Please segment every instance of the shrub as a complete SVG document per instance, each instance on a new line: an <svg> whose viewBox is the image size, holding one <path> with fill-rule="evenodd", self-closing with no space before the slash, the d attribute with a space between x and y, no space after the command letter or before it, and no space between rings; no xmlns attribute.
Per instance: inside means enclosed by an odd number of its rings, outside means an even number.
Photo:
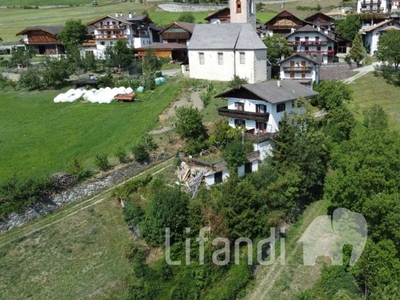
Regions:
<svg viewBox="0 0 400 300"><path fill-rule="evenodd" d="M95 156L95 165L102 171L107 171L110 167L110 165L108 159L107 154L99 154Z"/></svg>
<svg viewBox="0 0 400 300"><path fill-rule="evenodd" d="M119 147L115 155L116 155L120 163L125 163L127 160L127 154L124 148L123 147Z"/></svg>
<svg viewBox="0 0 400 300"><path fill-rule="evenodd" d="M85 172L82 161L77 157L75 157L68 163L67 167L67 171L76 177L78 181L80 181L84 178L88 176L88 172Z"/></svg>
<svg viewBox="0 0 400 300"><path fill-rule="evenodd" d="M135 161L139 162L141 163L149 158L149 153L146 148L146 146L142 143L141 142L132 147L132 152L135 157Z"/></svg>

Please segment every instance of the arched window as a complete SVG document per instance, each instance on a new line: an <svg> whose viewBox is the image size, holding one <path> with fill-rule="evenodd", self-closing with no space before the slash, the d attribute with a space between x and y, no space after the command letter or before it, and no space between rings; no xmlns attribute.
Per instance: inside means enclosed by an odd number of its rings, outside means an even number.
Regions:
<svg viewBox="0 0 400 300"><path fill-rule="evenodd" d="M240 0L236 0L236 13L241 13L241 1Z"/></svg>

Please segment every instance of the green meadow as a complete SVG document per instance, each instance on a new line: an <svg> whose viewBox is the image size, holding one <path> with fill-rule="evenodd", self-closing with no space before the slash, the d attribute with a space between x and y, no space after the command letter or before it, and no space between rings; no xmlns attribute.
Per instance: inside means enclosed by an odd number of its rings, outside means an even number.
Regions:
<svg viewBox="0 0 400 300"><path fill-rule="evenodd" d="M79 101L72 103L54 103L53 99L59 93L68 90L54 91L27 92L22 90L14 91L9 89L0 94L0 152L1 159L0 166L0 180L11 175L15 172L24 176L41 175L65 170L68 163L73 157L78 157L83 160L85 167L91 168L96 154L108 153L112 157L119 147L124 147L127 151L143 135L150 130L155 128L158 122L158 117L172 102L179 89L178 82L179 78L167 79L166 84L157 87L155 91L149 91L138 95L138 101L131 103L120 103L115 101L110 104L102 104L86 103Z"/></svg>
<svg viewBox="0 0 400 300"><path fill-rule="evenodd" d="M2 28L0 35L4 42L14 42L19 40L22 36L16 36L17 33L28 27L37 25L48 26L64 25L67 20L76 19L80 19L84 23L88 22L104 15L113 15L117 12L121 12L125 14L132 13L140 14L146 10L149 14L152 21L162 27L167 25L172 22L177 20L182 13L175 13L162 11L156 4L150 3L133 3L129 2L107 3L102 3L98 0L99 6L94 6L87 3L91 1L85 1L84 5L58 8L36 9L4 8L0 9L0 28ZM206 12L193 12L196 23L206 23L204 18L214 11ZM257 17L261 22L265 22L274 16L274 13L266 12L257 13ZM0 6L3 5L0 0Z"/></svg>

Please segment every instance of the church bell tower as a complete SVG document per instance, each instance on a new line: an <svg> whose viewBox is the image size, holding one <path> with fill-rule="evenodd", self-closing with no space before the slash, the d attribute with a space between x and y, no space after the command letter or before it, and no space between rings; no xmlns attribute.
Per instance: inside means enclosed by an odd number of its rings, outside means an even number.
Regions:
<svg viewBox="0 0 400 300"><path fill-rule="evenodd" d="M248 23L252 24L255 29L256 25L255 6L255 0L230 0L230 22L233 23Z"/></svg>

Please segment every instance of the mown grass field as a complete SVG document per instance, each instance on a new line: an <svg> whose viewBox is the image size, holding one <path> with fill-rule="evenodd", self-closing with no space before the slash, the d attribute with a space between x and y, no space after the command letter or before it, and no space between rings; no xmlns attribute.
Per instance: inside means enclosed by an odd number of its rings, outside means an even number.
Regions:
<svg viewBox="0 0 400 300"><path fill-rule="evenodd" d="M138 95L138 101L131 103L120 103L115 101L110 104L96 104L79 102L71 103L54 103L53 98L62 91L45 91L27 92L23 90L15 91L9 89L0 95L0 149L1 156L0 169L0 181L14 172L26 177L66 170L67 163L74 157L78 157L83 160L85 167L91 168L96 154L106 153L113 157L118 147L124 147L127 151L143 134L156 127L159 114L172 103L176 94L179 90L179 83L180 77L167 80L166 84L157 87L154 92L150 91Z"/></svg>
<svg viewBox="0 0 400 300"><path fill-rule="evenodd" d="M377 104L381 106L389 116L389 126L395 130L400 130L400 87L387 84L385 80L381 77L376 77L373 73L369 73L361 77L349 85L353 92L354 101L349 104L349 108L353 111L357 120L361 122L363 117L363 111L371 107L372 105Z"/></svg>
<svg viewBox="0 0 400 300"><path fill-rule="evenodd" d="M117 201L112 199L108 199L96 205L85 209L49 227L25 237L21 237L13 242L3 246L0 239L0 299L14 300L25 299L98 299L111 298L125 291L125 280L132 272L129 262L123 254L124 246L130 241L131 237L121 212L121 208Z"/></svg>

